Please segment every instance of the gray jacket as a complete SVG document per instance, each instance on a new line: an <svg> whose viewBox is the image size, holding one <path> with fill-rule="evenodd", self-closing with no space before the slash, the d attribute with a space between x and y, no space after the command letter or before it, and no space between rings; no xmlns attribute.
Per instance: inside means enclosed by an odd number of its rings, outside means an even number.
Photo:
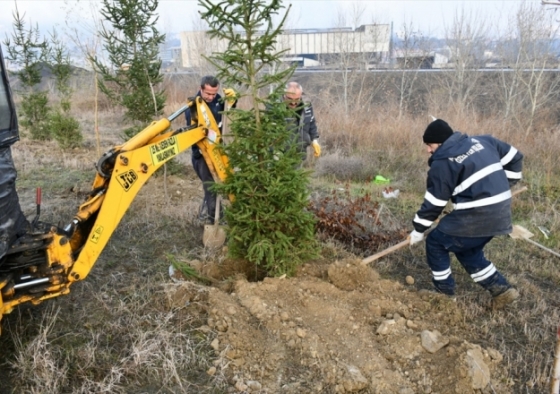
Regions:
<svg viewBox="0 0 560 394"><path fill-rule="evenodd" d="M296 112L296 118L287 118L286 121L289 128L293 129L294 135L298 148L298 152L305 154L307 148L313 140L319 138L316 121L314 115L311 103L304 102L302 106Z"/></svg>

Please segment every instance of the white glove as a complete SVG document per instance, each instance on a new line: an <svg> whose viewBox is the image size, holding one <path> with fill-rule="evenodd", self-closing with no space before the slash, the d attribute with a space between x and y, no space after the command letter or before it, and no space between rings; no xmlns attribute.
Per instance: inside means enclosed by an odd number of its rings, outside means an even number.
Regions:
<svg viewBox="0 0 560 394"><path fill-rule="evenodd" d="M419 242L421 242L424 238L424 233L417 232L416 230L413 230L410 234L408 238L410 241L410 245L413 245Z"/></svg>

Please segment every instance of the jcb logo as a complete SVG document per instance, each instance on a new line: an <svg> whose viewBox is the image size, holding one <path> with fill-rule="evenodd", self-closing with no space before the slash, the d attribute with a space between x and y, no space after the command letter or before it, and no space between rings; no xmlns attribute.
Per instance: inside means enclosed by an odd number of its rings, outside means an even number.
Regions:
<svg viewBox="0 0 560 394"><path fill-rule="evenodd" d="M128 171L118 175L117 178L118 181L125 191L127 191L131 188L134 183L138 178L137 174L132 170L128 170Z"/></svg>

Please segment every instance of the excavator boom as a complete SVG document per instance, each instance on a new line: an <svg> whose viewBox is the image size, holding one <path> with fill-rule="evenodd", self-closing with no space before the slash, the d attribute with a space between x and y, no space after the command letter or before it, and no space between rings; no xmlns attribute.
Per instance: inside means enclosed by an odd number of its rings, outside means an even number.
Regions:
<svg viewBox="0 0 560 394"><path fill-rule="evenodd" d="M17 305L29 302L35 305L47 299L69 293L72 283L85 279L107 244L122 218L144 184L158 169L171 159L195 144L199 147L215 179L221 181L225 180L229 170L229 163L219 146L221 139L220 130L209 108L199 96L192 99L182 108L169 117L154 122L124 144L114 147L101 156L96 166L97 172L93 181L92 189L84 203L80 205L72 221L62 228L35 221L33 228L15 242L0 261L0 321L4 314L10 313ZM194 125L175 130L171 129L171 122L189 109Z"/></svg>

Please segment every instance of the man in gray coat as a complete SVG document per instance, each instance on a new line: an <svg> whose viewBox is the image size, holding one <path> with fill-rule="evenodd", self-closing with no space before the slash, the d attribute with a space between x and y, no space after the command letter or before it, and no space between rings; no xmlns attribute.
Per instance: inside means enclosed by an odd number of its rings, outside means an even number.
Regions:
<svg viewBox="0 0 560 394"><path fill-rule="evenodd" d="M302 156L302 160L306 159L307 147L311 145L313 149L315 157L319 157L321 153L321 148L318 142L319 135L317 130L317 126L311 103L303 101L302 97L303 93L303 88L299 83L291 81L286 84L284 96L284 101L289 108L295 111L295 117L287 119L288 127L294 130L295 136L295 141L298 151Z"/></svg>

